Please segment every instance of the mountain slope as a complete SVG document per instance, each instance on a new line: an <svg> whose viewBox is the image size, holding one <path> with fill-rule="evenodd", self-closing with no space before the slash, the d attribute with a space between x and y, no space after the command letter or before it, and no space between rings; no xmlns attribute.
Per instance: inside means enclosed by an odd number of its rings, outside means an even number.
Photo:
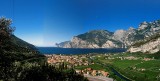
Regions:
<svg viewBox="0 0 160 81"><path fill-rule="evenodd" d="M70 48L127 48L131 46L133 44L139 41L144 40L144 39L149 37L155 34L160 31L160 20L156 20L158 21L149 22L143 21L145 22L140 23L139 27L136 29L132 27L131 27L127 30L118 30L114 32L110 32L106 30L93 30L83 34L78 35L73 37L71 41L64 42L57 44L56 43L57 47Z"/></svg>
<svg viewBox="0 0 160 81"><path fill-rule="evenodd" d="M1 60L4 59L2 60L6 60L11 63L17 61L25 61L25 60L37 62L35 61L45 61L45 56L40 54L40 53L36 48L34 45L28 43L13 35L11 35L11 38L9 43L8 41L5 45L4 47L3 45L3 49L0 49L0 53L1 57L0 55Z"/></svg>
<svg viewBox="0 0 160 81"><path fill-rule="evenodd" d="M29 52L38 53L38 52L37 48L33 45L26 42L19 38L14 35L12 35L11 38L12 41L11 42L16 46L20 48L28 49L26 50Z"/></svg>
<svg viewBox="0 0 160 81"><path fill-rule="evenodd" d="M112 39L113 33L114 32L110 32L106 30L94 30L90 31L86 33L75 36L73 38L70 42L66 42L66 43L64 42L56 45L59 47L70 48L122 48L123 44L123 43L117 40Z"/></svg>
<svg viewBox="0 0 160 81"><path fill-rule="evenodd" d="M137 42L131 46L128 50L128 52L137 52L150 53L155 53L159 51L160 51L160 33L156 33L158 34L152 35L152 36L145 39L141 41Z"/></svg>

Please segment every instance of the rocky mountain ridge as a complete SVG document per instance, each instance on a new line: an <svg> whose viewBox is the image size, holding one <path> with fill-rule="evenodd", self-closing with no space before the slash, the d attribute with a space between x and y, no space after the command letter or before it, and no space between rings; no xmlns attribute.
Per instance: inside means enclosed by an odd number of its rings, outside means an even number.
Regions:
<svg viewBox="0 0 160 81"><path fill-rule="evenodd" d="M78 35L73 37L71 41L64 42L57 44L56 43L57 47L70 48L127 48L131 46L132 45L137 42L145 39L155 34L160 31L160 20L156 20L158 21L149 22L143 21L145 22L140 23L139 27L136 29L132 27L131 27L127 30L125 30L121 29L114 32L112 32L105 30L94 30L87 32L83 34Z"/></svg>
<svg viewBox="0 0 160 81"><path fill-rule="evenodd" d="M59 44L55 44L59 47L68 48L122 48L123 44L124 43L119 42L121 41L113 40L112 35L113 37L113 32L110 32L106 30L93 30L91 31L90 31L86 33L75 36L70 40L72 41L63 42Z"/></svg>

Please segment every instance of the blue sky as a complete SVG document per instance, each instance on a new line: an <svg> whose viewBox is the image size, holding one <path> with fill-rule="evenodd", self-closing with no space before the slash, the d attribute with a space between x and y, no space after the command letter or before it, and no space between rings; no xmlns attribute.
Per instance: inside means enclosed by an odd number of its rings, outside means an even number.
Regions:
<svg viewBox="0 0 160 81"><path fill-rule="evenodd" d="M1 5L0 6L0 16L5 16L6 18L10 18L14 21L13 22L12 26L16 27L16 31L14 33L15 35L24 40L28 42L37 46L54 46L55 43L59 43L60 42L69 40L74 36L91 30L98 29L102 29L106 30L113 31L113 32L118 29L123 29L127 30L130 26L137 28L140 23L144 21L148 21L148 22L160 19L160 1L158 0L0 0Z"/></svg>

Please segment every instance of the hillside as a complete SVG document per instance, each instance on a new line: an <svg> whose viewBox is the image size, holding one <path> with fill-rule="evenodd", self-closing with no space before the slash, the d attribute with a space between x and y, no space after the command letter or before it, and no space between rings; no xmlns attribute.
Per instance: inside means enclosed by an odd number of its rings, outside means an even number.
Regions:
<svg viewBox="0 0 160 81"><path fill-rule="evenodd" d="M39 54L39 53L35 47L35 46L28 43L22 40L14 35L13 34L14 30L12 26L11 28L11 20L9 19L7 19L3 17L1 18L0 19L0 69L1 67L0 72L0 81L13 81L15 80L11 80L9 79L16 78L18 71L15 69L19 69L18 68L15 64L15 63L24 64L27 62L32 62L30 63L34 62L37 63L35 62L40 62L45 61L45 60L44 56ZM23 67L22 65L21 67ZM20 71L22 70L18 70Z"/></svg>
<svg viewBox="0 0 160 81"><path fill-rule="evenodd" d="M64 68L66 65L65 66L61 64L58 67L58 68L53 65L49 65L46 60L46 58L45 56L40 54L36 49L35 46L32 45L20 39L15 36L12 36L11 40L12 42L8 44L10 45L4 48L5 49L0 49L0 81L68 81L88 81L88 79L83 76L76 73L74 69L70 68ZM77 79L79 80L74 80Z"/></svg>
<svg viewBox="0 0 160 81"><path fill-rule="evenodd" d="M9 19L7 19L3 17L1 18L0 19L0 50L1 50L5 53L17 53L26 54L30 54L32 53L33 55L38 54L39 54L39 53L34 45L28 43L15 36L13 33L14 32L14 28L12 27L11 26L12 21Z"/></svg>
<svg viewBox="0 0 160 81"><path fill-rule="evenodd" d="M28 50L28 52L37 53L39 53L37 49L34 45L30 44L27 42L26 42L23 40L19 38L14 35L11 36L12 43L16 46L20 48L23 48Z"/></svg>

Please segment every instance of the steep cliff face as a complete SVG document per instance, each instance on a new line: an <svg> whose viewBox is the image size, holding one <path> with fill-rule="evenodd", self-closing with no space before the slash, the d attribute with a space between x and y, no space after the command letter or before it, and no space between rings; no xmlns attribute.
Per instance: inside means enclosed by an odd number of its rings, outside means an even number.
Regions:
<svg viewBox="0 0 160 81"><path fill-rule="evenodd" d="M155 53L159 51L160 51L160 34L158 33L159 34L153 35L153 36L146 39L142 41L140 41L132 45L128 50L128 52L137 52L150 53Z"/></svg>
<svg viewBox="0 0 160 81"><path fill-rule="evenodd" d="M138 28L136 29L132 27L131 27L127 30L123 30L123 29L115 31L116 32L110 32L106 30L96 30L90 31L86 33L75 36L73 38L71 41L64 42L57 44L58 47L71 48L127 48L139 41L141 41L154 35L155 34L160 31L160 20L156 20L158 21L149 22L145 22L147 21L140 23L140 24Z"/></svg>
<svg viewBox="0 0 160 81"><path fill-rule="evenodd" d="M82 39L77 37L73 37L73 40L72 38L70 45L71 43L72 48L99 48L99 46L93 43L86 40L82 40Z"/></svg>
<svg viewBox="0 0 160 81"><path fill-rule="evenodd" d="M129 28L129 29L125 31L126 30L118 30L114 33L113 38L115 40L121 41L124 45L125 49L126 48L138 40L141 40L145 37L142 35L137 33L137 30L132 27Z"/></svg>
<svg viewBox="0 0 160 81"><path fill-rule="evenodd" d="M116 32L113 34L113 39L118 40L122 42L124 41L124 37L126 36L127 31L121 29L121 30L114 31Z"/></svg>
<svg viewBox="0 0 160 81"><path fill-rule="evenodd" d="M79 36L74 36L72 40L71 41L64 44L61 43L56 45L59 47L68 48L122 48L123 44L122 46L123 42L122 44L121 42L117 40L113 40L112 37L113 39L113 33L105 30L94 30L83 34L77 35Z"/></svg>
<svg viewBox="0 0 160 81"><path fill-rule="evenodd" d="M105 41L107 42L103 44L102 47L103 48L122 48L122 46L120 46L114 42L109 40L107 41Z"/></svg>

